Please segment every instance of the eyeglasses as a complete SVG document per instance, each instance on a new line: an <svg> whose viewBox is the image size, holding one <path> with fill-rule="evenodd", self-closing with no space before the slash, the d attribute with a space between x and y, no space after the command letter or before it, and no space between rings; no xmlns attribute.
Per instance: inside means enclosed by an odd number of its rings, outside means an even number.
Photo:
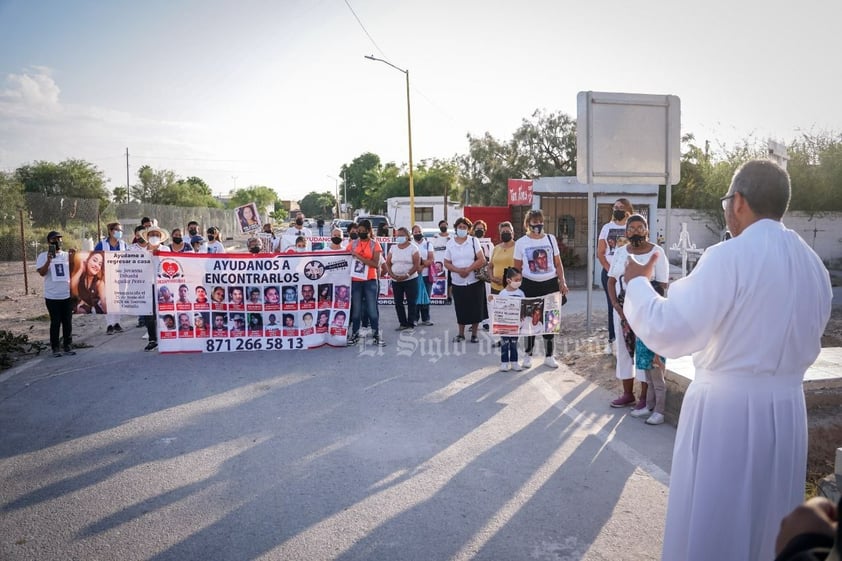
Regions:
<svg viewBox="0 0 842 561"><path fill-rule="evenodd" d="M726 201L730 199L734 198L737 193L738 192L736 192L726 196L720 198L721 204L723 211L727 210L726 209Z"/></svg>

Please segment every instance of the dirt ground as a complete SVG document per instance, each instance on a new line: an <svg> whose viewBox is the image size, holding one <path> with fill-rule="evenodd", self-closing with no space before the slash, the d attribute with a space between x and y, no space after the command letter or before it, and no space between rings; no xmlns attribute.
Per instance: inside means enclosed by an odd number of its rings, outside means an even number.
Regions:
<svg viewBox="0 0 842 561"><path fill-rule="evenodd" d="M0 263L0 328L14 333L27 335L30 341L41 342L43 349L48 350L49 324L42 294L43 286L40 276L35 272L33 263L28 267L29 295L24 292L21 263ZM607 340L607 322L605 312L595 312L592 321L594 329L591 335L587 335L585 313L568 315L564 321L557 352L563 362L578 374L610 391L617 391L618 383L614 375L615 363L613 355L604 353ZM810 446L808 458L807 494L814 494L816 480L834 472L835 450L842 442L842 418L838 415L839 403L830 403L825 406L812 409L809 418ZM74 316L73 330L77 345L84 346L85 339L92 334L104 332L105 326L102 316ZM822 340L823 347L842 346L842 309L837 308L833 312ZM123 328L135 329L136 319L127 316ZM35 355L37 351L16 358L20 361Z"/></svg>

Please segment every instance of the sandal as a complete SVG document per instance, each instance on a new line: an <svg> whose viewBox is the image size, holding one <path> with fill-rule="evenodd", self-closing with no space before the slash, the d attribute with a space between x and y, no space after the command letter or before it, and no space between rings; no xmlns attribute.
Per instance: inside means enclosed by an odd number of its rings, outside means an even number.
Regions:
<svg viewBox="0 0 842 561"><path fill-rule="evenodd" d="M476 335L472 335L470 341L472 343L478 343L479 341L478 337Z"/></svg>
<svg viewBox="0 0 842 561"><path fill-rule="evenodd" d="M452 342L457 343L464 341L465 339L464 335L458 335L453 338Z"/></svg>

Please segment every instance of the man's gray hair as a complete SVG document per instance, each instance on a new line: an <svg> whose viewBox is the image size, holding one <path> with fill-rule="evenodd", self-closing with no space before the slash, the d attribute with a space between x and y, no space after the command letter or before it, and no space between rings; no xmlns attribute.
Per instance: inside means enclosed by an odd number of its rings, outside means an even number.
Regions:
<svg viewBox="0 0 842 561"><path fill-rule="evenodd" d="M739 192L747 202L752 211L760 217L781 220L788 207L791 194L791 187L789 175L784 169L774 162L767 160L753 160L743 164L733 175L731 193Z"/></svg>

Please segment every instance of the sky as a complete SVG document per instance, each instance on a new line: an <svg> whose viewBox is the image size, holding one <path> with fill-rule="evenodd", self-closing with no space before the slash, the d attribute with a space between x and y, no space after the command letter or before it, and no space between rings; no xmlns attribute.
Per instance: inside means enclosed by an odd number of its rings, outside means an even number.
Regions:
<svg viewBox="0 0 842 561"><path fill-rule="evenodd" d="M299 199L311 191L335 191L340 167L366 151L378 154L383 162L408 162L406 79L402 72L363 57L372 54L410 71L413 161L450 157L468 152L467 135L491 134L504 141L537 109L576 116L578 91L673 94L681 99L681 129L715 148L745 139L790 141L804 132L842 132L842 66L838 33L842 4L839 0L678 2L673 0L510 1L488 0L200 0L94 1L0 0L0 170L39 160L85 159L103 169L111 188L126 186L126 148L132 184L141 165L174 170L181 177L200 176L219 194L251 185L269 185L284 199Z"/></svg>

